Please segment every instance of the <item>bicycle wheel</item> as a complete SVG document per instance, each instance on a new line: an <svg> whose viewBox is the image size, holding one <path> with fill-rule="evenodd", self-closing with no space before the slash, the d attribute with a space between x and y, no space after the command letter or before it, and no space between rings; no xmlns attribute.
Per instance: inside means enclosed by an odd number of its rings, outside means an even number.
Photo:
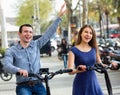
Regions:
<svg viewBox="0 0 120 95"><path fill-rule="evenodd" d="M2 80L7 81L11 80L12 78L12 74L4 72L3 73L2 72L0 76Z"/></svg>

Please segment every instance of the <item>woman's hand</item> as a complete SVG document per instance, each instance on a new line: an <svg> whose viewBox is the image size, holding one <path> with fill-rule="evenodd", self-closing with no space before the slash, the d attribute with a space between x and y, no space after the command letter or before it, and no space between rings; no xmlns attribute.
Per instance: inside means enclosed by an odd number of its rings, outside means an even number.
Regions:
<svg viewBox="0 0 120 95"><path fill-rule="evenodd" d="M86 71L86 66L84 65L79 65L77 68L77 69L79 72L83 71L81 72Z"/></svg>
<svg viewBox="0 0 120 95"><path fill-rule="evenodd" d="M79 65L76 69L72 69L72 72L68 73L71 75L82 72L86 71L86 66L84 65Z"/></svg>
<svg viewBox="0 0 120 95"><path fill-rule="evenodd" d="M84 65L79 65L76 69L72 69L72 72L68 73L71 75L82 72L86 71L86 66Z"/></svg>

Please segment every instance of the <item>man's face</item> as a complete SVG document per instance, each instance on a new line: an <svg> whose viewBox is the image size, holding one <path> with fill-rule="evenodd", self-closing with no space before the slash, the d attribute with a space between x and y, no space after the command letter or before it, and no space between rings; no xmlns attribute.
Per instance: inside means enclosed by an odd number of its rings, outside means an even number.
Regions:
<svg viewBox="0 0 120 95"><path fill-rule="evenodd" d="M23 26L22 28L22 32L20 33L19 31L19 36L22 42L24 43L28 43L32 40L33 36L33 29L31 27Z"/></svg>

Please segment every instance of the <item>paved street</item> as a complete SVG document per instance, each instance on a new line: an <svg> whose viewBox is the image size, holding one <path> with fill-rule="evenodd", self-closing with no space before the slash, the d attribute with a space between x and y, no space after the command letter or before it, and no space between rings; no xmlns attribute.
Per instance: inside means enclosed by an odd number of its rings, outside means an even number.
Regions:
<svg viewBox="0 0 120 95"><path fill-rule="evenodd" d="M62 75L58 75L54 77L54 78L49 81L50 91L51 89L51 95L71 95L72 87L72 82L74 77L72 74L71 76L67 74L60 74ZM63 62L59 60L58 59L56 55L56 52L54 52L51 57L44 55L43 56L42 58L41 56L41 63L43 68L49 67L50 71L54 72L54 71L65 68L63 66ZM7 82L6 82L1 79L0 80L0 95L16 95L15 92L15 76L13 76L12 80L11 80ZM114 95L120 95L120 70L116 71L109 71L109 74L113 88L113 91ZM103 92L106 94L104 95L108 95L107 92L107 91L104 79L104 75L102 74L97 73L98 78L100 82L100 85L102 86Z"/></svg>

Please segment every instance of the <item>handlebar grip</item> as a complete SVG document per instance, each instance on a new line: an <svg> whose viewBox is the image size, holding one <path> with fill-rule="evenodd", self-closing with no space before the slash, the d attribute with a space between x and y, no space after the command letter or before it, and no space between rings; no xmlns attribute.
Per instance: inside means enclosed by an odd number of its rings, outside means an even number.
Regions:
<svg viewBox="0 0 120 95"><path fill-rule="evenodd" d="M55 74L59 74L72 72L74 70L70 69L65 69L61 70L63 69L60 70L55 72Z"/></svg>
<svg viewBox="0 0 120 95"><path fill-rule="evenodd" d="M36 75L32 73L28 73L28 77L31 77ZM17 72L16 75L20 76L21 75L20 72Z"/></svg>
<svg viewBox="0 0 120 95"><path fill-rule="evenodd" d="M74 71L71 69L65 69L61 71L64 73L68 73Z"/></svg>
<svg viewBox="0 0 120 95"><path fill-rule="evenodd" d="M20 72L17 72L16 75L20 75Z"/></svg>
<svg viewBox="0 0 120 95"><path fill-rule="evenodd" d="M28 73L28 77L34 77L36 75L33 73Z"/></svg>
<svg viewBox="0 0 120 95"><path fill-rule="evenodd" d="M81 71L82 70L81 67L78 67L78 70Z"/></svg>

